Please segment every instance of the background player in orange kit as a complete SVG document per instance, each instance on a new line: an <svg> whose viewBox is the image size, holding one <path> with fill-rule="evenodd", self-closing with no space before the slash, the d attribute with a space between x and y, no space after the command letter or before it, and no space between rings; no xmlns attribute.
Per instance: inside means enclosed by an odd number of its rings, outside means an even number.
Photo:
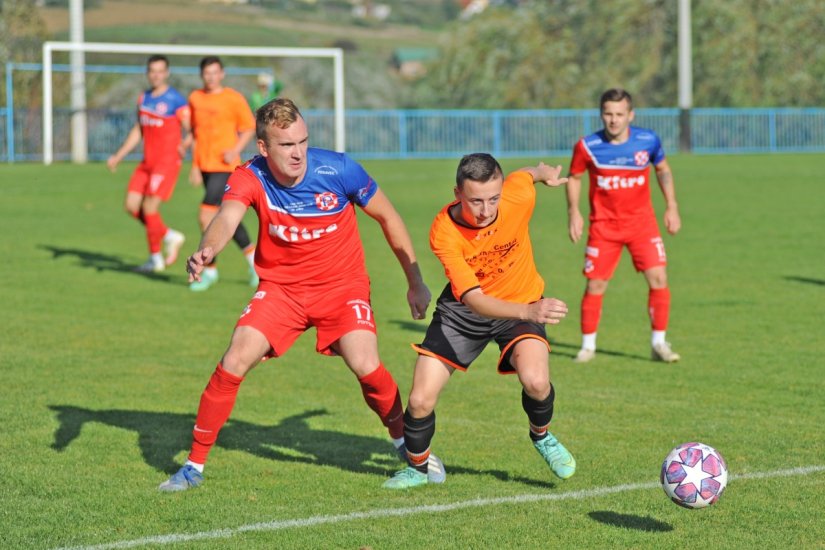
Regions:
<svg viewBox="0 0 825 550"><path fill-rule="evenodd" d="M670 234L676 234L682 225L675 196L673 177L659 138L652 130L631 126L634 116L632 97L623 89L610 89L603 93L600 104L603 129L580 140L575 146L571 162L567 192L570 240L577 243L583 233L583 219L578 207L582 173L589 171L590 226L585 256L584 272L587 282L581 308L582 347L575 358L576 362L587 362L595 357L597 329L601 314L603 296L625 245L631 254L636 270L643 273L649 287L648 305L652 328L651 345L651 359L670 363L681 359L665 339L670 309L670 293L667 280L665 250L651 201L650 182L650 165L654 166L658 182L666 202L664 217L665 227Z"/></svg>
<svg viewBox="0 0 825 550"><path fill-rule="evenodd" d="M498 367L499 374L516 374L522 386L521 402L529 421L529 435L534 446L558 477L566 479L575 474L576 460L548 430L553 413L555 394L549 375L549 348L544 323L556 324L566 315L567 305L555 298L543 299L544 282L536 269L528 227L535 205L536 192L534 182L541 181L549 186L562 185L567 178L559 178L560 166L552 168L543 163L513 172L504 180L500 164L489 154L472 154L461 158L456 177L455 200L440 211L430 228L430 246L443 265L449 282L438 299L436 309L422 344L414 347L419 353L415 366L412 388L404 418L404 433L410 465L385 482L384 488L405 489L428 483L430 447L435 431L435 406L440 393L456 369L466 371L490 341L495 340L501 351Z"/></svg>
<svg viewBox="0 0 825 550"><path fill-rule="evenodd" d="M169 61L164 55L153 55L147 61L147 77L150 87L138 97L138 120L132 128L118 151L107 159L107 166L113 173L121 161L143 140L144 144L144 158L136 168L130 179L124 204L126 211L145 226L150 255L148 260L135 269L142 272L160 272L175 261L185 235L166 226L160 213L160 204L170 199L174 190L185 150L182 144L182 130L188 134L190 127L190 112L185 98L175 89L169 86ZM161 252L162 244L166 250L165 259Z"/></svg>
<svg viewBox="0 0 825 550"><path fill-rule="evenodd" d="M243 377L263 359L283 356L300 335L314 325L317 333L316 350L323 355L340 355L360 383L364 399L387 428L397 450L406 459L403 436L403 410L397 384L381 362L378 353L375 319L370 302L370 287L355 209L356 205L380 225L405 274L408 284L407 298L413 319L424 319L431 296L422 279L408 231L392 204L362 167L345 154L308 147L309 134L303 118L291 99L279 98L266 104L257 111L257 143L260 154L235 171L230 179L221 206L187 265L191 281L197 281L217 253L226 245L249 207L254 208L259 218L258 246L255 261L261 279L258 289L237 323L229 346L202 395L193 434L192 448L185 465L159 488L163 491L182 491L201 484L204 463L232 409ZM443 466L433 457L431 482L444 482Z"/></svg>
<svg viewBox="0 0 825 550"><path fill-rule="evenodd" d="M194 184L204 184L205 194L199 212L199 221L202 231L206 229L218 210L229 176L240 163L243 150L255 134L255 119L243 95L222 84L225 74L221 60L216 56L203 57L200 63L201 77L204 85L202 89L193 91L188 98L191 109L194 140L193 165L189 180ZM254 254L255 248L244 225L240 223L232 238L243 252L249 264L249 285L256 286L259 280L254 268ZM192 291L205 291L219 280L214 258L204 271L201 278L190 285Z"/></svg>

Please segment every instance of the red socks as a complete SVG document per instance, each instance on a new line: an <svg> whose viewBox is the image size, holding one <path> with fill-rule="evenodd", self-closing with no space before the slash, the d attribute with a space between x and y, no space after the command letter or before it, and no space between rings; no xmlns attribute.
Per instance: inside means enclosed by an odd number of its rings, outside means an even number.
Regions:
<svg viewBox="0 0 825 550"><path fill-rule="evenodd" d="M584 295L581 306L581 330L582 334L592 334L597 332L599 322L602 310L603 295L590 294L586 292Z"/></svg>
<svg viewBox="0 0 825 550"><path fill-rule="evenodd" d="M195 426L193 430L193 443L188 459L196 464L205 464L209 452L217 439L218 433L229 417L235 402L238 391L243 378L232 374L224 370L221 364L219 363L201 397Z"/></svg>
<svg viewBox="0 0 825 550"><path fill-rule="evenodd" d="M147 236L147 240L149 245L150 253L159 253L161 250L161 246L162 240L169 228L164 223L160 214L159 213L143 214L145 222Z"/></svg>
<svg viewBox="0 0 825 550"><path fill-rule="evenodd" d="M668 287L659 289L650 289L648 301L649 313L651 321L652 330L659 331L665 331L668 325L670 304L670 292Z"/></svg>
<svg viewBox="0 0 825 550"><path fill-rule="evenodd" d="M390 373L380 363L377 369L365 376L359 379L365 400L368 405L379 417L384 425L388 428L390 436L395 439L403 437L404 433L403 411L398 386Z"/></svg>

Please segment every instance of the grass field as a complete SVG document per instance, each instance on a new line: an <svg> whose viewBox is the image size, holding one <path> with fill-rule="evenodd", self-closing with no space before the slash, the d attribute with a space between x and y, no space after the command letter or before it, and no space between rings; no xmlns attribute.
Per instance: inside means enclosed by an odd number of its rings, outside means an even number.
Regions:
<svg viewBox="0 0 825 550"><path fill-rule="evenodd" d="M306 334L284 358L261 365L244 382L233 415L211 455L204 487L181 494L161 494L155 489L185 458L199 396L250 293L240 252L230 247L221 257L221 283L205 294L188 291L181 262L166 273L147 278L129 270L146 258L140 226L121 212L122 194L131 164L112 177L102 165L2 165L0 302L2 306L0 409L0 548L127 547L222 548L677 548L825 547L825 436L825 349L821 324L825 310L825 192L821 184L823 155L770 156L675 156L671 159L685 228L677 237L666 237L673 302L669 338L684 360L673 367L650 362L645 286L625 256L605 299L597 360L583 367L570 360L578 347L582 248L567 241L563 190L542 189L531 229L539 267L548 282L546 294L568 301L571 316L549 331L554 350L550 361L558 396L552 430L578 458L578 473L565 483L555 479L529 443L516 378L496 376L492 345L467 373L457 373L440 399L434 448L448 466L448 483L406 493L386 492L380 484L399 467L382 427L363 403L358 386L341 361L314 354L314 333ZM436 210L450 199L455 161L365 163L405 217L418 248L424 274L435 295L445 279L427 245L427 230ZM365 219L363 225L383 358L407 397L415 353L407 345L422 338L424 324L409 320L402 274L375 224ZM732 479L718 506L688 512L670 503L656 483L661 462L673 445L695 439L717 447L727 460ZM168 223L188 234L187 254L197 245L196 208L201 193L182 182L164 212ZM505 162L509 170L538 159Z"/></svg>

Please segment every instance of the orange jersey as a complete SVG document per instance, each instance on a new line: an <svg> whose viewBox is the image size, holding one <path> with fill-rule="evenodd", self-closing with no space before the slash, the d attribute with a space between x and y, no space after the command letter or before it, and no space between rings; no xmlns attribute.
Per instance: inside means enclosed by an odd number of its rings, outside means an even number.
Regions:
<svg viewBox="0 0 825 550"><path fill-rule="evenodd" d="M480 287L485 295L512 302L529 303L540 299L544 288L544 283L535 266L528 227L535 205L536 192L532 176L525 171L516 171L505 179L499 204L499 211L494 222L483 228L471 228L455 222L448 210L458 202L452 202L440 211L431 226L430 237L431 248L443 265L454 296L459 301L470 290Z"/></svg>
<svg viewBox="0 0 825 550"><path fill-rule="evenodd" d="M231 163L224 162L223 153L236 145L239 133L255 129L255 119L244 97L233 89L224 87L217 93L208 93L203 90L194 90L189 97L189 104L191 108L192 126L195 138L194 163L202 172L232 172L240 163L240 156Z"/></svg>

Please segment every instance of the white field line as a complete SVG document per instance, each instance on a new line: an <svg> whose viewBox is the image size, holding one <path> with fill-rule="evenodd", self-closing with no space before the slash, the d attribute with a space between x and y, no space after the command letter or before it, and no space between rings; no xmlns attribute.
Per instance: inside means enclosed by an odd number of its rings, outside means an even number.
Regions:
<svg viewBox="0 0 825 550"><path fill-rule="evenodd" d="M192 541L225 538L230 538L246 532L258 532L307 527L386 517L400 517L418 514L447 512L460 509L507 504L569 500L581 500L630 491L655 488L661 485L657 482L644 482L558 493L526 494L495 498L483 498L444 504L375 510L337 515L330 515L256 523L237 527L192 533L160 535L90 546L64 547L56 550L102 550L130 548L152 544L161 545ZM732 481L795 476L804 476L825 471L825 466L819 465L730 476Z"/></svg>

